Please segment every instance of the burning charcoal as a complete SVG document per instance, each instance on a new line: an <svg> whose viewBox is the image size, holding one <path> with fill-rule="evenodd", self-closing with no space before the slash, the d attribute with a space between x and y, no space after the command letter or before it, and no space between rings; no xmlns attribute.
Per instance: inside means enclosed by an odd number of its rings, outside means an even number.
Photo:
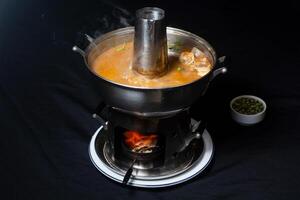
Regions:
<svg viewBox="0 0 300 200"><path fill-rule="evenodd" d="M136 131L126 131L124 134L125 138L125 142L128 147L134 152L140 152L146 150L150 150L151 152L153 148L156 147L157 141L157 135L152 134L150 135L144 135Z"/></svg>
<svg viewBox="0 0 300 200"><path fill-rule="evenodd" d="M154 151L152 150L156 148L159 147L155 145L152 145L148 146L139 146L131 150L134 152L143 153L151 153Z"/></svg>

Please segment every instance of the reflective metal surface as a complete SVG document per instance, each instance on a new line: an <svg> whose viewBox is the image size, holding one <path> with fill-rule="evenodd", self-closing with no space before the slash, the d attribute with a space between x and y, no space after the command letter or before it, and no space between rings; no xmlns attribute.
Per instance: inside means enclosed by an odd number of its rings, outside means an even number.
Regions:
<svg viewBox="0 0 300 200"><path fill-rule="evenodd" d="M177 114L181 112L183 112L189 109L190 108L186 108L177 110L168 111L164 112L134 112L118 108L114 107L113 108L113 109L129 114L136 115L134 116L147 117L157 117L168 116L172 116Z"/></svg>
<svg viewBox="0 0 300 200"><path fill-rule="evenodd" d="M136 14L136 18L134 38L134 48L133 69L139 73L146 76L153 77L160 76L166 72L168 67L167 62L168 57L167 38L166 34L165 13L163 9L152 7L147 7L137 10Z"/></svg>
<svg viewBox="0 0 300 200"><path fill-rule="evenodd" d="M166 113L172 112L184 109L191 106L199 97L203 95L207 89L209 84L218 74L227 72L225 67L223 67L218 69L219 62L218 62L215 51L209 43L202 38L189 32L179 29L167 27L167 33L168 45L171 46L177 43L181 43L181 50L188 49L195 47L205 53L213 65L213 67L211 71L203 77L191 83L184 85L174 87L156 88L135 87L113 82L102 77L93 71L92 64L95 59L102 53L111 48L124 43L125 42L132 42L134 37L134 27L127 27L110 32L96 39L83 51L76 47L73 50L83 55L86 65L92 73L98 77L99 90L102 94L103 101L108 105L112 107L121 109L134 114L137 113L140 115L151 116L154 112L156 116L159 112ZM178 53L178 49L169 48L168 54L174 54Z"/></svg>
<svg viewBox="0 0 300 200"><path fill-rule="evenodd" d="M132 177L129 180L127 184L135 187L154 188L176 185L191 179L196 176L204 170L209 164L213 156L213 152L214 150L212 140L209 133L205 130L202 135L201 139L203 143L203 149L197 152L193 155L193 159L181 165L182 168L177 168L177 170L170 171L170 173L161 173L157 172L152 174L146 169L152 166L144 166L139 170L137 167ZM115 181L122 183L126 170L118 168L111 164L110 162L115 162L112 157L108 162L106 156L107 154L103 151L105 148L104 146L106 141L104 132L101 126L95 133L92 138L90 143L89 150L90 157L93 163L98 170L106 176ZM191 123L196 123L193 119Z"/></svg>

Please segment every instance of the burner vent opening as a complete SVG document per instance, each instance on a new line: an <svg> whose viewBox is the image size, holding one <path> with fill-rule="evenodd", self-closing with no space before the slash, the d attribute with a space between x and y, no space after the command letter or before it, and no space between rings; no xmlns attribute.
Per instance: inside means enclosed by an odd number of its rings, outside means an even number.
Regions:
<svg viewBox="0 0 300 200"><path fill-rule="evenodd" d="M155 152L158 147L158 135L156 134L144 134L137 131L129 130L124 132L124 142L127 147L133 152L138 153L151 153Z"/></svg>

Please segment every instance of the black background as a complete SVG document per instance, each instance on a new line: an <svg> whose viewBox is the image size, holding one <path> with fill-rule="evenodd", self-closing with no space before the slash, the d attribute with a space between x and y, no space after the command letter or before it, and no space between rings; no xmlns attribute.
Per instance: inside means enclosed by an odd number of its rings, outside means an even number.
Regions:
<svg viewBox="0 0 300 200"><path fill-rule="evenodd" d="M171 1L76 1L0 0L0 161L1 199L175 199L298 199L299 192L300 116L300 81L299 30L299 8L295 1L285 1L265 3L252 1L183 1L179 2ZM211 43L219 55L226 55L232 58L228 74L217 78L211 86L205 99L196 103L192 110L193 116L198 119L204 116L208 119L208 129L213 136L216 148L216 152L213 165L205 174L177 187L151 190L124 187L105 178L92 164L88 156L88 146L90 138L100 124L90 116L101 99L101 91L97 86L97 81L84 66L82 58L70 50L74 44L84 47L83 33L87 33L95 37L112 30L133 24L135 10L145 6L157 6L166 10L168 25L187 30L199 35ZM262 97L268 105L266 118L261 124L251 127L242 127L234 123L230 118L228 105L231 98L242 94L252 94Z"/></svg>

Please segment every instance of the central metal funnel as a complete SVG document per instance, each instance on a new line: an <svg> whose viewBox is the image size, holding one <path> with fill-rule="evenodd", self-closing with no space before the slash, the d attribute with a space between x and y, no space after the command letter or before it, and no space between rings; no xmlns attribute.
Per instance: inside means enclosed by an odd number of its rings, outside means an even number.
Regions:
<svg viewBox="0 0 300 200"><path fill-rule="evenodd" d="M167 63L168 55L165 18L165 13L162 9L154 7L147 7L137 10L136 15L135 31L134 40L134 48L133 69L139 73L146 76L151 77L155 77L163 75L167 71L168 67Z"/></svg>

